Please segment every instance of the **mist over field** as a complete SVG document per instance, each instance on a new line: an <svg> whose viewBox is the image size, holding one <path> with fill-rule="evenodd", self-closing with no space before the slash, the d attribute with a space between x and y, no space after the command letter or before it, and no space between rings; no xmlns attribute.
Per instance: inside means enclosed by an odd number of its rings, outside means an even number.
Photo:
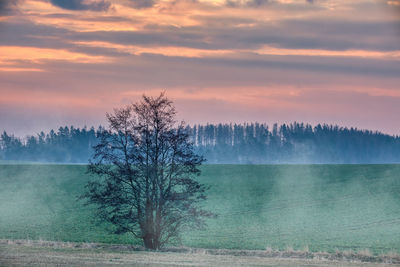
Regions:
<svg viewBox="0 0 400 267"><path fill-rule="evenodd" d="M400 137L367 130L352 128L341 127L337 125L319 124L315 126L308 124L294 122L290 124L275 124L271 127L265 124L257 123L231 124L213 124L186 126L185 130L190 136L190 140L194 145L195 152L205 157L209 164L340 164L373 163L377 164L394 163L400 163ZM77 128L73 126L66 126L46 133L42 131L36 135L29 135L24 138L18 138L11 133L3 132L0 137L0 160L17 161L63 163L87 163L93 155L93 146L97 144L99 135L104 131L105 127L91 128Z"/></svg>
<svg viewBox="0 0 400 267"><path fill-rule="evenodd" d="M400 250L400 165L204 165L199 180L211 187L204 206L216 213L219 217L207 219L208 225L205 229L193 231L189 229L182 234L182 243L174 244L195 247L216 248L263 249L269 248L284 249L291 247L298 249L308 248L312 251L359 250L367 249L376 253ZM63 241L121 243L140 244L140 241L127 234L120 236L111 234L106 230L112 226L105 224L96 224L94 208L83 206L77 199L89 178L84 165L0 164L0 239L37 239Z"/></svg>

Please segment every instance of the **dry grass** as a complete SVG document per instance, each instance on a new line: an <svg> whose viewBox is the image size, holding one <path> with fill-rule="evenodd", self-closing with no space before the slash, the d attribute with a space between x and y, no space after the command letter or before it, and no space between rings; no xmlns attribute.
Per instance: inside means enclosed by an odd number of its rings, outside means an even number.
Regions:
<svg viewBox="0 0 400 267"><path fill-rule="evenodd" d="M388 253L382 254L379 256L385 261L383 262L392 263L400 263L400 254L394 251L389 251Z"/></svg>
<svg viewBox="0 0 400 267"><path fill-rule="evenodd" d="M357 252L359 253L356 253L360 256L365 257L372 257L373 255L370 251L369 249L364 249Z"/></svg>
<svg viewBox="0 0 400 267"><path fill-rule="evenodd" d="M184 266L189 265L202 266L221 266L246 265L263 266L267 265L294 266L302 265L313 266L371 266L400 265L400 255L393 251L383 255L374 255L368 250L363 250L356 252L349 250L335 253L319 252L310 252L308 246L301 250L296 250L290 247L283 251L273 249L269 246L264 250L244 250L210 249L179 247L166 248L158 252L146 251L143 247L137 246L90 243L59 242L39 240L0 240L0 266L7 265L23 266L28 265L55 265L64 264L78 266L88 265L107 266L111 265L158 266Z"/></svg>

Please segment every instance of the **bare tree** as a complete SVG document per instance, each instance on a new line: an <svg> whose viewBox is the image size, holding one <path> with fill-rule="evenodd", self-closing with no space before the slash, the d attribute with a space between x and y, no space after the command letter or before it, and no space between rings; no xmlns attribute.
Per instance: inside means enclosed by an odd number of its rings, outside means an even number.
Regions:
<svg viewBox="0 0 400 267"><path fill-rule="evenodd" d="M199 207L199 202L206 199L205 192L208 187L200 183L194 178L200 174L199 166L204 161L203 157L196 155L183 122L178 124L175 119L176 111L171 101L162 93L158 98L143 96L142 101L120 109L115 109L113 114L106 114L110 127L99 135L99 144L94 147L95 153L87 170L97 178L87 184L85 193L82 197L86 199L88 204L96 204L101 219L112 223L115 227L115 233L131 233L136 237L142 239L146 248L153 249L158 249L166 243L179 240L179 234L185 229L204 226L206 217L213 215Z"/></svg>

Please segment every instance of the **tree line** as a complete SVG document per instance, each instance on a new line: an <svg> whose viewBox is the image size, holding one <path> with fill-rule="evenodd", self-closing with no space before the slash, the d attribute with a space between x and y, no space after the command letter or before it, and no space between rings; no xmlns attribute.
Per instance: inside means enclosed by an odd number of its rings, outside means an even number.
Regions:
<svg viewBox="0 0 400 267"><path fill-rule="evenodd" d="M85 127L81 129L72 126L66 127L61 127L56 131L52 130L46 134L43 131L35 136L28 136L23 139L11 135L4 131L0 137L0 159L5 160L27 161L44 162L75 163L87 163L92 154L92 147L97 144L97 137L103 128L99 127L96 131L93 127L89 129Z"/></svg>
<svg viewBox="0 0 400 267"><path fill-rule="evenodd" d="M189 135L197 153L204 156L208 163L256 164L273 163L400 163L400 137L367 130L360 130L356 128L349 128L326 124L313 126L308 124L294 122L290 124L274 125L270 128L267 124L256 123L234 124L214 124L186 126L185 130ZM87 163L93 152L93 147L98 143L98 137L104 128L79 128L67 127L61 127L56 131L52 130L48 133L41 132L35 136L29 136L22 139L3 131L0 138L0 159L5 160L74 163Z"/></svg>
<svg viewBox="0 0 400 267"><path fill-rule="evenodd" d="M367 130L360 130L356 128L348 128L335 125L319 124L314 127L308 124L294 122L290 124L274 124L271 129L267 124L254 123L238 124L197 125L189 129L198 152L206 157L209 163L230 163L253 164L278 163L400 163L400 137Z"/></svg>

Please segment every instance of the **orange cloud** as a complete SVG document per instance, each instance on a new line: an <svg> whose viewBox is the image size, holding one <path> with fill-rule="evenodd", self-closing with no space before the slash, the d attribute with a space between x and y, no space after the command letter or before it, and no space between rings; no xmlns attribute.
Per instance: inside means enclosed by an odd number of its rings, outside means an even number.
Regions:
<svg viewBox="0 0 400 267"><path fill-rule="evenodd" d="M253 51L256 53L264 55L290 55L313 56L318 56L341 57L351 57L374 58L387 58L399 60L400 58L400 51L387 51L383 52L381 51L359 50L349 50L339 51L331 50L309 49L291 49L277 48L269 46L265 46L262 48Z"/></svg>
<svg viewBox="0 0 400 267"><path fill-rule="evenodd" d="M256 53L261 55L298 56L316 56L339 57L351 57L392 59L396 60L400 60L400 51L384 51L356 50L346 50L342 51L313 49L288 49L269 46L263 46L262 48L253 50L249 49L202 49L174 46L150 46L126 45L107 42L91 41L76 41L73 43L80 45L90 47L109 48L134 55L140 55L146 53L157 54L167 56L194 57L194 58L209 57L234 56L239 53Z"/></svg>
<svg viewBox="0 0 400 267"><path fill-rule="evenodd" d="M291 87L244 87L231 88L205 88L196 90L174 89L168 89L167 94L170 97L175 100L180 100L211 101L217 101L250 107L254 109L270 106L280 106L285 105L286 100L295 98L300 95L302 91L300 89ZM142 94L142 92L134 91L126 91L121 93L122 96L127 96L135 98L139 98ZM164 90L160 88L161 89L156 89L146 90L145 94L148 95L156 96Z"/></svg>
<svg viewBox="0 0 400 267"><path fill-rule="evenodd" d="M167 56L197 57L220 56L233 53L235 52L231 50L216 50L200 49L183 47L171 46L162 46L150 47L134 45L124 45L107 42L103 42L93 41L94 42L77 41L76 44L85 46L90 47L96 47L111 48L116 50L134 55L139 55L147 53L156 54Z"/></svg>
<svg viewBox="0 0 400 267"><path fill-rule="evenodd" d="M43 72L46 70L35 68L26 68L10 67L0 67L0 72Z"/></svg>
<svg viewBox="0 0 400 267"><path fill-rule="evenodd" d="M390 0L392 1L387 1L387 4L390 5L396 6L400 6L400 1L398 0Z"/></svg>
<svg viewBox="0 0 400 267"><path fill-rule="evenodd" d="M14 46L0 46L0 61L4 61L23 60L30 61L36 63L40 63L45 60L61 60L74 62L81 63L101 63L110 62L110 59L104 56L93 56L81 53L67 51L67 50L60 49L40 48L36 47Z"/></svg>
<svg viewBox="0 0 400 267"><path fill-rule="evenodd" d="M77 96L65 94L60 95L57 91L51 92L44 92L32 90L21 93L14 90L10 90L2 89L2 95L1 93L0 103L11 106L20 106L41 109L65 108L70 109L78 108L91 109L97 109L101 103L95 98L87 98L80 96L82 95Z"/></svg>

